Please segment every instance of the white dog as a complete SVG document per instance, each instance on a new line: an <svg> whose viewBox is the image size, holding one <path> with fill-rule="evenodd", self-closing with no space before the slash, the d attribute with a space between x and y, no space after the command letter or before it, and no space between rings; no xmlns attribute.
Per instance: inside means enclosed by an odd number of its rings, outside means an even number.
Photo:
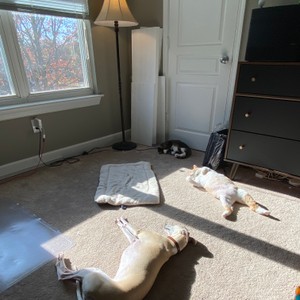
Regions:
<svg viewBox="0 0 300 300"><path fill-rule="evenodd" d="M111 278L99 269L95 268L89 268L78 270L74 270L68 269L65 265L63 255L59 255L56 265L58 280L64 280L71 279L76 280L77 286L77 296L78 300L114 300L140 300L144 298L151 288L162 266L169 258L185 248L191 238L189 237L189 233L186 228L178 225L173 226L169 225L164 226L169 236L163 236L154 232L145 230L138 230L131 226L125 218L119 218L116 222L128 239L130 244L125 250L122 255L119 268L114 278Z"/></svg>
<svg viewBox="0 0 300 300"><path fill-rule="evenodd" d="M199 168L194 164L191 175L187 177L187 181L191 183L196 187L204 189L211 194L216 198L220 200L225 210L222 215L225 218L231 214L233 210L232 205L236 202L248 205L252 211L253 211L266 216L270 215L270 212L266 209L258 205L248 192L238 187L227 177L207 167L203 167Z"/></svg>

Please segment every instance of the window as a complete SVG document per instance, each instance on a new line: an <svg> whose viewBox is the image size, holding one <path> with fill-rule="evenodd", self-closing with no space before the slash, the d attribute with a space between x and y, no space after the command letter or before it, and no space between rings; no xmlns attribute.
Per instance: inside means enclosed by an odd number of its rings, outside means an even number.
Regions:
<svg viewBox="0 0 300 300"><path fill-rule="evenodd" d="M10 96L14 94L15 94L15 92L13 88L13 85L12 80L7 61L7 59L2 39L2 35L0 35L0 97Z"/></svg>
<svg viewBox="0 0 300 300"><path fill-rule="evenodd" d="M90 23L84 19L82 14L70 15L68 10L74 9L75 4L82 10L86 7L69 0L60 1L54 0L47 0L49 6L46 12L39 7L32 10L32 6L23 12L18 9L14 10L14 6L8 5L8 9L0 11L0 108L10 105L14 106L37 103L53 100L76 98L94 94L95 90L91 57L90 49ZM56 7L55 3L64 13L51 13ZM32 5L33 0L20 0L21 5L28 2ZM37 0L38 6L47 4ZM85 3L85 0L76 0L80 3ZM19 1L5 0L14 3ZM61 4L66 4L65 8Z"/></svg>

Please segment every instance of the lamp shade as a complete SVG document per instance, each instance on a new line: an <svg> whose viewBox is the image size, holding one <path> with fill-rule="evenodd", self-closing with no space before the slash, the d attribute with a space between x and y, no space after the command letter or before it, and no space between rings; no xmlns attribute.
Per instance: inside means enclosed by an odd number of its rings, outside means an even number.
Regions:
<svg viewBox="0 0 300 300"><path fill-rule="evenodd" d="M114 27L116 21L118 22L118 26L121 27L130 27L138 25L138 23L133 16L130 11L126 2L126 0L104 0L104 2L101 10L97 18L94 23L94 24L99 25L110 27Z"/></svg>

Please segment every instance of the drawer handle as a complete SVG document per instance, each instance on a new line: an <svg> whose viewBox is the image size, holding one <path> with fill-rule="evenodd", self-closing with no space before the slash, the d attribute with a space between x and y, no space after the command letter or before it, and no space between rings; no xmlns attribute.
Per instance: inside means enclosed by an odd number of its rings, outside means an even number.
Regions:
<svg viewBox="0 0 300 300"><path fill-rule="evenodd" d="M251 82L255 82L256 81L256 77L251 77Z"/></svg>
<svg viewBox="0 0 300 300"><path fill-rule="evenodd" d="M248 112L244 114L245 118L249 118L251 114L252 113Z"/></svg>
<svg viewBox="0 0 300 300"><path fill-rule="evenodd" d="M245 145L240 145L239 148L241 150L243 150L245 147Z"/></svg>

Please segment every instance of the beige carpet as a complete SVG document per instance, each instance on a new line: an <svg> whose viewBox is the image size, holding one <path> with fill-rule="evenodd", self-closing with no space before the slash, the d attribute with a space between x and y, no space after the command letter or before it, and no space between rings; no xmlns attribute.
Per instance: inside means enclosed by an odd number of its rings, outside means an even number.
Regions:
<svg viewBox="0 0 300 300"><path fill-rule="evenodd" d="M176 159L168 155L159 155L155 149L141 151L142 147L137 149L127 152L120 152L108 149L97 153L81 156L79 162L74 164L64 164L60 167L42 168L32 175L15 179L9 182L0 184L0 200L21 204L72 240L76 245L64 254L78 267L98 267L113 277L116 271L122 250L127 246L127 241L114 222L117 217L126 216L130 222L139 227L145 227L162 232L165 222L185 224L194 238L198 241L198 245L190 245L181 253L173 257L162 269L146 300L222 299L257 300L293 300L295 287L300 284L300 188L293 187L284 182L278 182L255 178L253 169L240 168L235 179L238 183L249 191L257 201L267 207L273 215L269 218L251 212L247 207L237 205L233 216L228 221L222 218L222 208L219 202L208 194L193 188L185 179L193 164L201 165L203 153L194 151L190 158L182 160ZM99 206L93 200L97 185L101 164L135 162L141 160L150 162L160 184L162 198L160 205L135 207L124 209L107 205ZM1 294L0 299L19 300L28 299L67 300L76 299L74 283L57 281L53 260Z"/></svg>

